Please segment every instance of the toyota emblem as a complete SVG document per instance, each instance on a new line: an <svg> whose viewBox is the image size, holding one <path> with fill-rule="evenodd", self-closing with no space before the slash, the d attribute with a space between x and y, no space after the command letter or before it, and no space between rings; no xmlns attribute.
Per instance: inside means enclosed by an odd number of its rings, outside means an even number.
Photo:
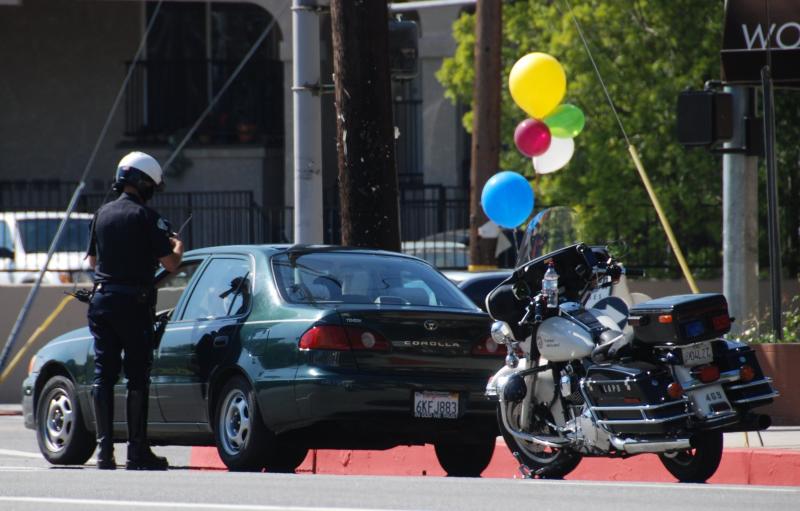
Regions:
<svg viewBox="0 0 800 511"><path fill-rule="evenodd" d="M436 321L432 320L425 320L424 325L425 329L429 331L434 331L438 329L438 324Z"/></svg>

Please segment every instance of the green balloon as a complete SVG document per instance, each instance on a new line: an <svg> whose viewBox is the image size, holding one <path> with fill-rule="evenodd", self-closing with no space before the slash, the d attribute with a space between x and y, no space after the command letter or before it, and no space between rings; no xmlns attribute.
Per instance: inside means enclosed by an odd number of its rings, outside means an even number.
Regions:
<svg viewBox="0 0 800 511"><path fill-rule="evenodd" d="M582 111L577 106L565 103L560 105L549 115L544 120L545 124L549 127L553 137L564 138L572 138L578 135L584 127L585 123L585 117Z"/></svg>

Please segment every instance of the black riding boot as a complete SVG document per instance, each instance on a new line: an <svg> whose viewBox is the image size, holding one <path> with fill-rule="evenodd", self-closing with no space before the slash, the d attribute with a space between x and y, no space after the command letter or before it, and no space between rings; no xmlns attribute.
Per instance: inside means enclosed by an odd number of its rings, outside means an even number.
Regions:
<svg viewBox="0 0 800 511"><path fill-rule="evenodd" d="M107 387L99 385L93 385L92 391L96 428L96 434L98 450L97 453L97 468L104 470L112 470L116 469L116 463L114 457L113 428L113 414L114 404L113 387Z"/></svg>
<svg viewBox="0 0 800 511"><path fill-rule="evenodd" d="M156 456L150 449L147 437L148 403L148 390L128 390L127 401L127 422L129 443L128 444L128 456L126 466L126 470L166 470L168 466L167 458Z"/></svg>

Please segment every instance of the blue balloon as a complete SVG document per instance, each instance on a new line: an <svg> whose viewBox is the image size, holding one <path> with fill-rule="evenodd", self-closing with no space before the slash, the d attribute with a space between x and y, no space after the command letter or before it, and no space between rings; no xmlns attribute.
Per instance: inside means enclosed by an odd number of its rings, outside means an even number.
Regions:
<svg viewBox="0 0 800 511"><path fill-rule="evenodd" d="M485 213L493 221L504 228L515 228L527 220L534 208L534 196L532 188L526 178L516 172L510 171L502 171L491 177L484 186L481 197L481 204Z"/></svg>

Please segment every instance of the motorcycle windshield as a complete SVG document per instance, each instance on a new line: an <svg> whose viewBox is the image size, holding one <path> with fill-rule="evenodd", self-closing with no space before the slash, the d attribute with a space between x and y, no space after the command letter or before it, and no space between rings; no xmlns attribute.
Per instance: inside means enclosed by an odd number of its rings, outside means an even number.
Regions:
<svg viewBox="0 0 800 511"><path fill-rule="evenodd" d="M522 241L515 266L519 268L534 259L582 241L579 236L576 219L572 210L566 207L552 207L539 212L529 223Z"/></svg>

